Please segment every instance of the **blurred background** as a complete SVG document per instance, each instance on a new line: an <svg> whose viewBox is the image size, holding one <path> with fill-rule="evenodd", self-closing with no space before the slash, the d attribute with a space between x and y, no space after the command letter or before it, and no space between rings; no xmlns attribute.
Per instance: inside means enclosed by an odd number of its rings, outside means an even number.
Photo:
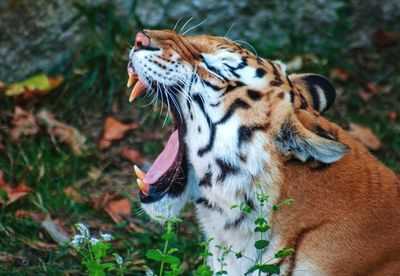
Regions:
<svg viewBox="0 0 400 276"><path fill-rule="evenodd" d="M116 237L112 247L133 262L129 273L141 275L145 249L162 244L159 238L160 228L140 212L133 168L133 163L146 167L161 150L169 127L161 128L166 114L156 106L145 106L151 100L144 98L132 104L128 103L129 92L126 88L128 52L134 41L134 34L143 28L170 29L177 25L177 30L188 30L193 27L189 34L203 33L229 37L260 56L271 59L279 59L286 63L290 72L310 72L323 74L331 79L337 89L338 96L336 102L326 116L339 124L368 147L383 163L400 173L400 0L379 1L341 0L254 1L240 0L162 0L158 1L124 0L81 0L73 1L51 0L2 0L0 7L0 274L78 274L82 271L79 262L65 244L74 232L74 223L83 222L95 233L112 232ZM189 271L201 261L199 245L202 239L190 206L183 213L184 220L190 222L179 226L177 247L185 269Z"/></svg>

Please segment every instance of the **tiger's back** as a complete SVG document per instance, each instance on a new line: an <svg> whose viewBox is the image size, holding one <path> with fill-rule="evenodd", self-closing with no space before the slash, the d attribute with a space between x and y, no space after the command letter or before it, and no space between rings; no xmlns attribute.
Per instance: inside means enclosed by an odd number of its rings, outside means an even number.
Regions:
<svg viewBox="0 0 400 276"><path fill-rule="evenodd" d="M286 162L283 167L285 177L282 183L281 198L294 198L295 204L290 208L281 210L274 214L272 222L275 230L287 237L286 245L295 249L295 254L288 259L289 275L311 275L301 273L306 269L314 269L316 275L399 275L400 268L400 181L397 175L372 156L366 148L335 124L321 117L315 118L304 112L300 112L299 118L309 128L320 127L335 135L338 140L350 147L351 151L338 162L327 165L312 161L305 165L296 161Z"/></svg>

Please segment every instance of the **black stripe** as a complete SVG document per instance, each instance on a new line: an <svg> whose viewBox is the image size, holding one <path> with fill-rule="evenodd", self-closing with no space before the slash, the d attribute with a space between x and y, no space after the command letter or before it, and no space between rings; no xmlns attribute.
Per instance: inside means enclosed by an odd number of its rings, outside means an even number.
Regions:
<svg viewBox="0 0 400 276"><path fill-rule="evenodd" d="M206 114L203 103L199 95L195 94L193 97L193 99L199 106L207 120L208 124L210 127L210 136L208 144L204 147L198 150L198 156L203 156L203 155L211 150L213 146L215 140L216 130L217 126L226 122L234 113L236 109L241 108L246 109L250 108L250 105L244 101L240 99L236 99L233 104L229 107L227 112L221 120L215 123L212 123L210 118L209 118L208 114Z"/></svg>
<svg viewBox="0 0 400 276"><path fill-rule="evenodd" d="M230 84L226 87L224 92L221 96L221 97L224 96L229 93L236 89L236 88L241 87L245 85L243 82L239 81L238 81L231 84Z"/></svg>
<svg viewBox="0 0 400 276"><path fill-rule="evenodd" d="M334 103L336 96L336 91L335 89L328 79L319 75L309 75L304 78L304 82L305 80L309 85L310 90L314 100L314 95L316 94L318 100L318 108L314 108L322 113L329 109L332 104ZM315 88L315 86L316 86L320 87L323 92L323 97L325 98L326 102L326 106L323 110L319 110L320 106L320 96L317 92ZM315 99L314 102L317 102Z"/></svg>
<svg viewBox="0 0 400 276"><path fill-rule="evenodd" d="M286 78L292 90L294 88L293 84L289 77L287 75Z"/></svg>
<svg viewBox="0 0 400 276"><path fill-rule="evenodd" d="M241 144L245 142L247 142L251 140L253 135L253 128L248 126L241 126L238 130L238 146L240 147Z"/></svg>
<svg viewBox="0 0 400 276"><path fill-rule="evenodd" d="M328 132L318 125L316 128L316 133L317 135L330 140L337 141L337 138L335 136Z"/></svg>
<svg viewBox="0 0 400 276"><path fill-rule="evenodd" d="M228 222L224 225L224 229L227 230L231 229L232 228L236 228L243 222L246 217L246 214L244 213L242 213L237 219L232 222Z"/></svg>
<svg viewBox="0 0 400 276"><path fill-rule="evenodd" d="M258 91L250 89L246 91L248 92L247 93L250 99L254 100L252 101L256 101L260 99L261 99L262 95L262 93Z"/></svg>
<svg viewBox="0 0 400 276"><path fill-rule="evenodd" d="M208 171L201 179L199 182L199 186L204 186L211 187L212 174L211 171Z"/></svg>
<svg viewBox="0 0 400 276"><path fill-rule="evenodd" d="M228 110L221 120L217 122L216 125L222 124L226 122L234 113L236 110L237 109L241 108L242 109L249 109L250 107L250 105L245 101L241 99L237 98L230 106L228 109Z"/></svg>
<svg viewBox="0 0 400 276"><path fill-rule="evenodd" d="M206 198L202 197L201 197L196 200L196 204L199 204L211 210L215 210L221 213L223 213L222 209L218 206L215 206L210 203Z"/></svg>
<svg viewBox="0 0 400 276"><path fill-rule="evenodd" d="M280 80L273 80L271 81L270 82L271 87L272 86L276 86L277 87L282 85L284 83Z"/></svg>
<svg viewBox="0 0 400 276"><path fill-rule="evenodd" d="M270 82L270 85L275 86L279 86L283 84L283 81L281 80L279 72L277 68L274 63L268 60L269 64L272 66L273 70L273 72L275 79Z"/></svg>
<svg viewBox="0 0 400 276"><path fill-rule="evenodd" d="M316 89L314 85L310 85L309 87L309 91L312 97L313 101L313 106L315 110L320 111L320 98L319 94Z"/></svg>
<svg viewBox="0 0 400 276"><path fill-rule="evenodd" d="M308 103L305 97L303 96L305 95L300 94L301 105L300 108L303 109L307 109L308 107Z"/></svg>
<svg viewBox="0 0 400 276"><path fill-rule="evenodd" d="M241 126L238 130L238 147L240 147L242 143L245 143L251 141L254 132L257 131L261 130L261 131L265 130L269 128L269 123L262 125L245 126Z"/></svg>
<svg viewBox="0 0 400 276"><path fill-rule="evenodd" d="M294 91L292 89L290 92L290 100L293 104L294 103L295 95Z"/></svg>
<svg viewBox="0 0 400 276"><path fill-rule="evenodd" d="M234 175L238 173L239 172L239 168L230 164L219 158L216 158L216 163L219 167L221 171L221 174L219 175L217 180L223 182L228 175L232 174Z"/></svg>
<svg viewBox="0 0 400 276"><path fill-rule="evenodd" d="M207 81L203 79L202 82L211 88L215 91L218 91L222 89L222 88L216 85L214 85Z"/></svg>

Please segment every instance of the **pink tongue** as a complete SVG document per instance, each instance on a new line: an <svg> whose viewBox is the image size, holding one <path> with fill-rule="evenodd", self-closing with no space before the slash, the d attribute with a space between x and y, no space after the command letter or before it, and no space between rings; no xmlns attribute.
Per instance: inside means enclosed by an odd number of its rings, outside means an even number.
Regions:
<svg viewBox="0 0 400 276"><path fill-rule="evenodd" d="M143 181L148 184L154 184L160 177L164 175L167 171L174 163L177 157L179 150L179 143L178 130L175 130L171 135L163 151L157 158L147 173Z"/></svg>

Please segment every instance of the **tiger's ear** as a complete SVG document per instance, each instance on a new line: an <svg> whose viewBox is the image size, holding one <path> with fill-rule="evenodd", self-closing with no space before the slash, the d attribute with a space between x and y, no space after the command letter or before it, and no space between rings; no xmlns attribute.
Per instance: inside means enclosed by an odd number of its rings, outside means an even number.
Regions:
<svg viewBox="0 0 400 276"><path fill-rule="evenodd" d="M329 109L334 102L336 97L336 90L328 79L320 75L314 74L292 74L288 77L294 84L301 87L303 92L303 95L313 108L321 113L322 113Z"/></svg>
<svg viewBox="0 0 400 276"><path fill-rule="evenodd" d="M348 146L337 141L333 135L323 130L318 135L305 128L299 120L293 116L293 117L286 121L276 135L275 140L278 150L285 154L291 154L295 157L304 162L310 159L314 159L324 163L332 163L341 159L350 149Z"/></svg>

